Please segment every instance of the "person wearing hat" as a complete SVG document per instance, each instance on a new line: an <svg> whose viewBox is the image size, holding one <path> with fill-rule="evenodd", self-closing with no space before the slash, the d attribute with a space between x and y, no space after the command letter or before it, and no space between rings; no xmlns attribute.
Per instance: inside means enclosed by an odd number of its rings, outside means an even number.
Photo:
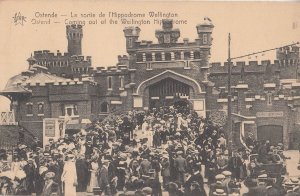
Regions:
<svg viewBox="0 0 300 196"><path fill-rule="evenodd" d="M185 182L184 176L187 168L187 163L186 159L182 156L183 154L182 150L177 152L177 157L174 161L174 167L177 172L177 179L180 184L183 185Z"/></svg>
<svg viewBox="0 0 300 196"><path fill-rule="evenodd" d="M36 169L34 163L35 162L31 159L28 159L26 164L23 169L26 175L26 180L25 178L26 183L26 187L25 187L28 193L28 194L32 194L35 191L34 184L36 173Z"/></svg>
<svg viewBox="0 0 300 196"><path fill-rule="evenodd" d="M200 172L200 166L197 170L197 168L193 168L192 173L192 174L187 177L185 185L185 192L187 193L198 192L202 193L198 195L206 195L204 187L204 182L203 177ZM193 191L192 187L193 183L196 183L197 185L197 191Z"/></svg>
<svg viewBox="0 0 300 196"><path fill-rule="evenodd" d="M163 186L165 189L170 180L170 164L169 157L167 155L163 155L162 158L161 167L162 165L161 174L161 175L163 179Z"/></svg>
<svg viewBox="0 0 300 196"><path fill-rule="evenodd" d="M42 193L43 196L44 196L61 195L60 190L58 183L57 183L52 179L55 177L55 173L53 172L47 172L45 175L45 182L44 187Z"/></svg>
<svg viewBox="0 0 300 196"><path fill-rule="evenodd" d="M77 174L75 162L75 156L72 154L68 154L66 158L68 158L67 159L64 165L63 172L61 178L61 180L63 184L63 191L65 195L76 195L76 186L78 185L77 180Z"/></svg>
<svg viewBox="0 0 300 196"><path fill-rule="evenodd" d="M109 160L106 160L102 161L102 166L97 177L98 181L98 184L103 194L104 192L106 196L110 194L110 186L109 182L108 173Z"/></svg>
<svg viewBox="0 0 300 196"><path fill-rule="evenodd" d="M213 193L216 192L217 189L221 189L222 190L226 193L227 193L227 189L224 183L225 176L223 174L219 174L215 176L216 182L211 184L210 186L210 190L209 194L210 196L215 194Z"/></svg>
<svg viewBox="0 0 300 196"><path fill-rule="evenodd" d="M227 195L223 189L216 189L212 194L212 196L226 196Z"/></svg>
<svg viewBox="0 0 300 196"><path fill-rule="evenodd" d="M234 155L230 158L228 163L228 167L232 174L232 177L239 180L241 176L240 177L241 171L240 173L241 169L241 168L243 164L243 163L240 157L238 152L234 152Z"/></svg>
<svg viewBox="0 0 300 196"><path fill-rule="evenodd" d="M84 154L80 154L78 159L77 159L75 163L76 167L78 183L77 190L79 192L86 192L87 186L89 179L89 164L87 160L86 161L85 156Z"/></svg>

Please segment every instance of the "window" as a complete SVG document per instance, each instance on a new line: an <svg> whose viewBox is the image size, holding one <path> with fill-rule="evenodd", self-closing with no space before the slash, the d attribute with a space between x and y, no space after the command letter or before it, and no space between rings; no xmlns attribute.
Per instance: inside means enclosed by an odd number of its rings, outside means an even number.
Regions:
<svg viewBox="0 0 300 196"><path fill-rule="evenodd" d="M131 42L133 42L132 39L133 38L128 38L128 47L130 47L130 49L133 45L133 43Z"/></svg>
<svg viewBox="0 0 300 196"><path fill-rule="evenodd" d="M108 103L106 102L105 102L101 104L100 108L100 112L104 113L108 113L109 107Z"/></svg>
<svg viewBox="0 0 300 196"><path fill-rule="evenodd" d="M137 54L137 62L142 62L143 60L143 55L141 54Z"/></svg>
<svg viewBox="0 0 300 196"><path fill-rule="evenodd" d="M200 59L200 53L201 52L198 51L194 52L194 59Z"/></svg>
<svg viewBox="0 0 300 196"><path fill-rule="evenodd" d="M186 60L190 59L190 52L184 52L184 59Z"/></svg>
<svg viewBox="0 0 300 196"><path fill-rule="evenodd" d="M38 116L44 115L44 104L45 103L42 102L38 103Z"/></svg>
<svg viewBox="0 0 300 196"><path fill-rule="evenodd" d="M155 60L158 61L162 61L162 57L161 53L156 53L155 56Z"/></svg>
<svg viewBox="0 0 300 196"><path fill-rule="evenodd" d="M107 83L108 81L108 90L112 90L112 76L109 76L108 79Z"/></svg>
<svg viewBox="0 0 300 196"><path fill-rule="evenodd" d="M207 34L203 34L203 44L208 44L208 41Z"/></svg>
<svg viewBox="0 0 300 196"><path fill-rule="evenodd" d="M152 61L152 54L151 53L147 53L146 56L146 61Z"/></svg>
<svg viewBox="0 0 300 196"><path fill-rule="evenodd" d="M120 76L119 80L120 78L120 89L124 89L124 76Z"/></svg>
<svg viewBox="0 0 300 196"><path fill-rule="evenodd" d="M181 58L181 53L179 52L175 52L174 57L175 55L175 60L180 60Z"/></svg>
<svg viewBox="0 0 300 196"><path fill-rule="evenodd" d="M166 61L170 61L171 59L171 53L165 53L165 59Z"/></svg>
<svg viewBox="0 0 300 196"><path fill-rule="evenodd" d="M268 94L267 97L267 105L272 105L272 94Z"/></svg>
<svg viewBox="0 0 300 196"><path fill-rule="evenodd" d="M62 116L75 116L79 115L78 108L77 104L62 104L61 106L61 110Z"/></svg>
<svg viewBox="0 0 300 196"><path fill-rule="evenodd" d="M32 116L33 114L33 104L31 103L27 103L26 106L26 112L27 116Z"/></svg>

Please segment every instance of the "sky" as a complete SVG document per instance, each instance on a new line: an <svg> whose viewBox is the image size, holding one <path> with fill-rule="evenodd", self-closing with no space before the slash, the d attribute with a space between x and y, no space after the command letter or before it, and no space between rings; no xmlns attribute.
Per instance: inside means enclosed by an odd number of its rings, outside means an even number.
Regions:
<svg viewBox="0 0 300 196"><path fill-rule="evenodd" d="M0 72L1 76L0 83L0 89L3 89L8 79L13 76L28 68L27 59L34 50L45 50L67 52L67 42L65 28L65 21L85 21L86 25L83 28L82 50L84 55L92 56L93 66L114 66L117 62L117 56L126 54L125 41L123 30L125 26L137 26L121 24L120 19L107 16L109 12L141 14L146 16L133 19L150 20L151 24L140 25L141 31L139 40L150 40L156 43L155 30L162 27L158 24L153 24L154 18L149 17L149 12L173 13L177 15L173 20L186 20L188 24L174 24L174 28L179 28L181 32L180 43L185 37L192 41L197 38L196 25L202 21L204 17L209 17L214 25L211 62L224 62L227 58L227 42L228 33L231 33L231 56L233 57L282 46L300 41L300 3L294 2L222 2L168 1L143 2L133 1L102 1L90 0L42 1L26 0L22 1L12 0L1 0L0 5ZM270 52L263 55L254 56L241 61L275 59L275 52ZM41 14L57 14L57 18L50 18L49 24L33 24L33 19L40 20L49 20ZM8 108L7 99L0 96L0 111ZM79 14L96 14L96 18L82 18ZM98 20L98 24L86 24L89 20ZM117 20L119 24L109 24L110 19ZM99 23L106 18L106 24ZM101 12L106 17L98 17ZM71 17L71 11L73 16L77 13L77 17ZM13 16L18 16L16 22Z"/></svg>

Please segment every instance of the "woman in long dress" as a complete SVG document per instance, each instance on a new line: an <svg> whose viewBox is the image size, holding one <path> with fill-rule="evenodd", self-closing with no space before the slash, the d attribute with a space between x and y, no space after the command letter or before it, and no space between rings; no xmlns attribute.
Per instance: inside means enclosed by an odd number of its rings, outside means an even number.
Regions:
<svg viewBox="0 0 300 196"><path fill-rule="evenodd" d="M75 163L75 159L74 155L69 155L67 156L67 160L65 163L62 174L61 179L63 183L63 187L64 195L67 196L76 196L77 177L77 175Z"/></svg>
<svg viewBox="0 0 300 196"><path fill-rule="evenodd" d="M91 163L91 167L90 171L91 173L90 181L88 187L87 192L93 192L93 188L96 187L98 187L98 183L96 174L98 170L99 166L97 161L95 160L94 159Z"/></svg>

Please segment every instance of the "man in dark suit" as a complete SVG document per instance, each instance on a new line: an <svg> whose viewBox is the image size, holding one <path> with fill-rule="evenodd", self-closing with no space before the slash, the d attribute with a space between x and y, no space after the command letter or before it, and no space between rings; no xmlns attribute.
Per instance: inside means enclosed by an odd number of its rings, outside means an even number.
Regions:
<svg viewBox="0 0 300 196"><path fill-rule="evenodd" d="M187 177L185 185L185 193L191 193L192 191L193 190L191 188L192 184L196 183L197 185L197 190L202 193L199 195L203 196L206 195L204 187L204 181L202 175L200 173L200 169L195 168L194 170L193 168L193 173L189 176ZM194 190L193 192L195 192Z"/></svg>
<svg viewBox="0 0 300 196"><path fill-rule="evenodd" d="M105 192L105 195L110 195L109 191L110 189L109 181L108 176L108 168L109 162L108 160L104 160L102 163L102 166L99 172L98 177L98 183L100 188L102 192Z"/></svg>
<svg viewBox="0 0 300 196"><path fill-rule="evenodd" d="M178 157L174 160L174 166L177 172L178 172L177 175L177 179L180 184L183 185L185 180L184 181L184 176L186 171L187 165L186 159L182 157L183 152L182 151L178 151L177 153Z"/></svg>
<svg viewBox="0 0 300 196"><path fill-rule="evenodd" d="M55 182L54 183L53 179L55 175L53 172L49 172L45 174L45 184L43 189L42 196L50 196L55 195L60 196L62 195L60 191L59 185Z"/></svg>
<svg viewBox="0 0 300 196"><path fill-rule="evenodd" d="M84 155L80 155L79 159L76 160L76 167L78 183L77 190L79 192L85 192L87 188L89 173L89 166L87 161L86 160Z"/></svg>

